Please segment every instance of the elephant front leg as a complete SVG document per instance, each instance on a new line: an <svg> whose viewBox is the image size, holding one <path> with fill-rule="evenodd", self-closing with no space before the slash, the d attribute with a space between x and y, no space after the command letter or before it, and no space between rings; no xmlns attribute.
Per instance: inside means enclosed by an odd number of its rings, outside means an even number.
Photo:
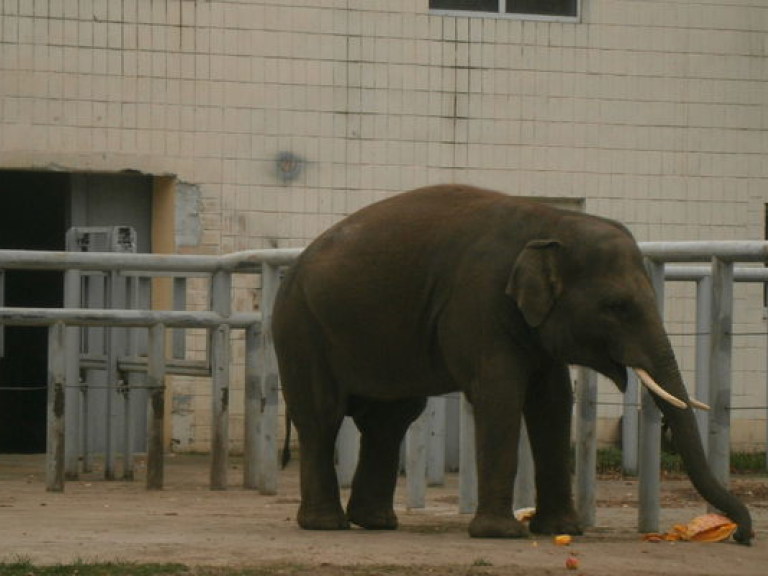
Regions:
<svg viewBox="0 0 768 576"><path fill-rule="evenodd" d="M515 397L515 393L510 393L507 398L494 397L486 402L477 398L473 402L475 417L476 448L478 479L478 508L475 516L468 527L470 536L478 538L520 538L529 536L528 529L514 517L512 509L514 480L517 469L518 455L517 447L520 433L522 400Z"/></svg>
<svg viewBox="0 0 768 576"><path fill-rule="evenodd" d="M573 505L570 465L570 437L573 396L568 368L564 364L553 367L529 388L525 408L525 417L535 463L537 496L536 513L530 524L530 531L541 534L582 534L583 530L579 517Z"/></svg>

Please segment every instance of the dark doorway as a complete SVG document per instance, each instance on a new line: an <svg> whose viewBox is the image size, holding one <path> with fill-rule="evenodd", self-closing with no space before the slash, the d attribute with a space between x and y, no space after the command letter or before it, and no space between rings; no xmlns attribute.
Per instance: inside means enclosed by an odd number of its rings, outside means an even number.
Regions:
<svg viewBox="0 0 768 576"><path fill-rule="evenodd" d="M103 174L89 173L65 173L0 169L0 249L47 250L66 250L66 234L69 227L128 226L136 229L138 252L151 252L152 177L136 173ZM0 348L0 453L31 453L44 452L46 447L47 328L11 327L1 327L3 339ZM62 307L64 298L63 272L7 270L4 281L4 305L18 307ZM107 415L95 413L104 408L94 404L94 417L104 421ZM93 434L99 436L102 429L94 428Z"/></svg>
<svg viewBox="0 0 768 576"><path fill-rule="evenodd" d="M32 453L45 451L47 358L47 329L43 327L8 327L3 328L3 349L0 353L0 452ZM0 171L0 249L63 250L69 198L69 174L11 171ZM5 305L29 307L61 307L63 298L63 279L61 271L29 271L7 270L5 274Z"/></svg>

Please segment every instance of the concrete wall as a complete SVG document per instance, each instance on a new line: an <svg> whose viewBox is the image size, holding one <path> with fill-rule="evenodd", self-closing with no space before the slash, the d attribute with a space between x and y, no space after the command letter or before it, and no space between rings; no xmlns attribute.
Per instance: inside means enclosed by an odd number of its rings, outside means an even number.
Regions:
<svg viewBox="0 0 768 576"><path fill-rule="evenodd" d="M256 246L301 246L344 215L379 198L429 183L456 181L497 188L514 194L583 199L587 211L625 221L640 240L763 239L766 201L768 6L761 0L583 0L581 22L429 15L426 0L187 1L183 0L1 0L0 5L0 167L111 171L131 169L174 178L185 186L184 205L195 222L176 222L179 252L222 253ZM737 405L766 406L764 337L737 339L735 388ZM179 411L187 413L181 446L201 450L207 443L207 384L180 381ZM740 289L739 315L745 332L765 332L759 289ZM669 318L674 333L692 332L690 289L670 288ZM281 178L276 160L283 151L303 160L293 181ZM674 336L685 367L692 367L692 339ZM252 305L254 291L243 285L237 295L237 305ZM763 413L737 413L740 420L763 419ZM191 348L202 346L203 336L189 338ZM615 418L616 410L605 406L605 418ZM189 300L205 301L204 288Z"/></svg>

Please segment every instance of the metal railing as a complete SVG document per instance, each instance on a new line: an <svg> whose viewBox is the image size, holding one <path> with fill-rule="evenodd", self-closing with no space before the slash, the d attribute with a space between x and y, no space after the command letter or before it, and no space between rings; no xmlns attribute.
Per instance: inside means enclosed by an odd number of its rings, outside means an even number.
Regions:
<svg viewBox="0 0 768 576"><path fill-rule="evenodd" d="M162 488L165 417L165 378L167 374L192 372L211 376L212 428L210 485L214 489L225 489L229 444L230 330L244 330L246 348L245 389L244 485L269 493L276 491L277 463L276 431L277 427L277 371L272 352L270 331L261 327L271 316L271 307L278 280L278 266L290 263L300 251L288 249L242 251L220 257L210 256L60 252L0 251L0 269L65 270L65 283L77 283L80 273L88 271L122 274L139 274L151 277L208 276L210 280L210 305L208 311L132 310L66 308L0 308L0 323L7 326L49 326L47 443L47 489L53 491L63 491L66 476L76 477L80 456L77 439L79 413L73 408L78 405L81 388L78 374L80 361L78 328L86 326L125 327L149 328L148 353L146 357L117 359L122 371L139 370L147 373L148 405L147 488ZM168 328L203 328L210 332L207 361L195 363L173 361L166 358L165 337ZM257 273L261 276L262 312L232 311L232 275ZM130 447L125 445L123 457L130 458ZM108 386L117 388L116 381Z"/></svg>
<svg viewBox="0 0 768 576"><path fill-rule="evenodd" d="M83 326L139 326L149 328L148 356L120 359L123 369L147 371L150 391L147 488L162 487L164 375L192 370L182 361L166 358L164 342L166 328L203 328L210 331L209 361L201 368L196 365L193 370L211 376L212 441L211 446L211 489L225 489L229 443L228 412L230 385L229 331L245 331L245 379L244 486L274 494L277 484L278 374L271 341L271 309L279 280L278 267L292 263L300 249L251 250L222 256L201 256L0 251L0 269L61 269L74 276L85 269L162 276L205 275L210 277L210 309L206 311L170 311L0 308L0 323L7 325L49 325L48 434L48 490L63 490L67 460L77 455L67 444L65 417L73 413L65 408L75 401L78 386L71 353L72 339L67 330ZM768 262L768 242L653 242L640 244L662 304L664 281L697 281L697 308L701 311L699 332L707 336L697 344L697 396L713 408L699 419L706 434L711 467L719 479L727 485L730 444L730 396L734 281L767 282L768 273L756 268L735 268L735 262ZM639 530L658 531L660 446L660 415L647 392L642 391L638 423L636 382L631 384L626 396L635 409L625 410L625 430L640 429L639 452L632 455L632 442L625 442L625 465L638 467L640 475ZM597 385L595 374L581 369L577 384L576 487L577 508L588 525L595 523ZM426 481L439 482L441 461L433 452L445 449L434 438L446 437L444 431L427 435L423 418L408 432L406 465L410 507L423 505ZM461 407L460 476L460 511L472 512L476 502L472 410L464 400ZM231 310L232 274L259 274L261 278L261 303L259 312ZM524 501L533 499L531 459L524 446L516 492ZM340 453L341 481L354 464L355 447L342 433ZM444 417L437 398L425 413L438 423ZM681 264L711 262L709 267Z"/></svg>

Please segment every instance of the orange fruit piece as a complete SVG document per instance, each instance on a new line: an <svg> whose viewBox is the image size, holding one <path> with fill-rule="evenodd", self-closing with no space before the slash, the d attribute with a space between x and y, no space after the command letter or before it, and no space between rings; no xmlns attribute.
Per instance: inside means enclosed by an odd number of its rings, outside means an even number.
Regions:
<svg viewBox="0 0 768 576"><path fill-rule="evenodd" d="M562 546L567 546L571 544L572 540L572 536L565 534L561 535L554 536L554 541L555 545Z"/></svg>

